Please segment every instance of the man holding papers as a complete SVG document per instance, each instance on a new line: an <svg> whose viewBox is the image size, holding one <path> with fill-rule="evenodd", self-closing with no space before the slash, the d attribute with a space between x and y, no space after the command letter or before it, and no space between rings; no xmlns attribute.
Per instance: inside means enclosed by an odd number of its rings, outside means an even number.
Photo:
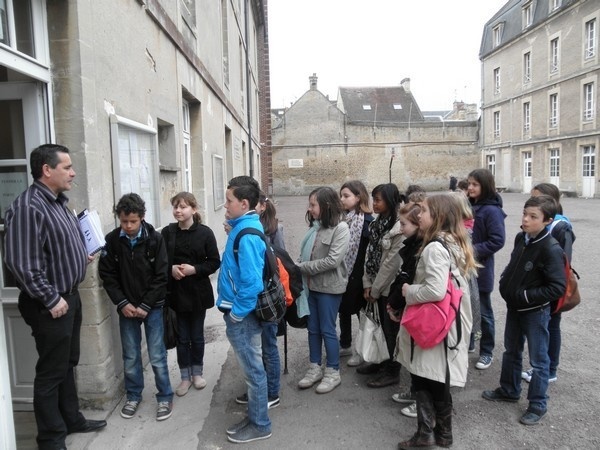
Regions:
<svg viewBox="0 0 600 450"><path fill-rule="evenodd" d="M106 421L87 420L80 412L73 371L79 360L80 350L80 331L82 319L81 302L77 287L84 280L88 259L84 238L79 227L77 217L67 207L68 199L63 192L70 190L75 176L68 149L62 145L46 144L33 150L30 157L30 167L34 183L24 192L18 196L6 212L5 263L16 279L20 291L18 307L26 323L31 327L39 358L36 367L34 386L34 410L38 429L37 442L41 450L66 448L65 439L68 433L96 431L106 426Z"/></svg>

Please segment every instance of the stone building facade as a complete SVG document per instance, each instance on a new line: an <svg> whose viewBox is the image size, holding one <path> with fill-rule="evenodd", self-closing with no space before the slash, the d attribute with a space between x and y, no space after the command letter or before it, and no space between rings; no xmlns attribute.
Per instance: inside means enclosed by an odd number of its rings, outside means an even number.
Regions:
<svg viewBox="0 0 600 450"><path fill-rule="evenodd" d="M273 160L273 190L276 195L306 195L317 186L328 185L336 188L349 179L361 179L369 189L380 183L395 182L401 191L411 184L419 184L429 190L447 189L450 175L461 177L479 165L478 138L478 123L472 114L461 114L473 120L445 120L443 116L432 118L421 112L410 90L410 79L405 79L400 86L388 87L339 88L337 101L332 101L317 90L317 76L309 77L309 90L287 110L274 110L272 137Z"/></svg>
<svg viewBox="0 0 600 450"><path fill-rule="evenodd" d="M190 190L198 197L204 222L214 230L221 246L226 237L222 229L224 197L227 179L237 175L251 175L265 183L268 155L263 156L262 142L270 142L269 110L267 0L97 0L91 1L3 0L0 4L0 120L0 214L31 181L28 164L30 150L43 143L55 142L69 147L77 175L73 190L69 192L70 208L79 211L85 208L98 210L105 234L117 225L111 209L121 194L136 191L147 201L147 220L159 228L173 221L169 199L180 190ZM122 391L122 362L116 312L100 285L95 262L80 289L84 305L81 358L76 375L82 403L103 409L118 400ZM0 400L0 422L6 425L7 410L31 408L35 355L34 342L17 309L18 290L9 272L0 270Z"/></svg>
<svg viewBox="0 0 600 450"><path fill-rule="evenodd" d="M480 53L482 64L482 117L481 121L482 165L495 172L497 184L514 191L529 192L536 183L551 182L568 194L597 198L599 194L596 166L600 141L600 131L598 117L598 86L600 72L599 49L600 2L592 0L510 0L485 24Z"/></svg>

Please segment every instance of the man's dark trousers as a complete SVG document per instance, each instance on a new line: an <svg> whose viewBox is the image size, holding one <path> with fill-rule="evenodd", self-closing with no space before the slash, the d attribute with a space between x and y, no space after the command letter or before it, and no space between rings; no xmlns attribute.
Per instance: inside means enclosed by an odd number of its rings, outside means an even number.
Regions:
<svg viewBox="0 0 600 450"><path fill-rule="evenodd" d="M34 384L34 410L38 430L37 441L40 450L65 448L65 439L69 431L77 429L85 424L85 417L80 413L73 368L78 364L80 353L80 332L82 320L81 300L78 291L74 290L70 293L61 295L70 306L66 315L53 319L48 309L38 300L32 298L23 292L19 296L18 306L24 320L31 328L39 357L36 367L36 374Z"/></svg>

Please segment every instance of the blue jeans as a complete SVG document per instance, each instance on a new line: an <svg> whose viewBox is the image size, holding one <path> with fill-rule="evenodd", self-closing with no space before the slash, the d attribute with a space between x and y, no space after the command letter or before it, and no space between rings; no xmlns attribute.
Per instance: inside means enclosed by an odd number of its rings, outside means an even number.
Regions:
<svg viewBox="0 0 600 450"><path fill-rule="evenodd" d="M336 320L339 308L341 302L342 294L332 294L322 293L310 290L308 296L309 312L307 328L308 330L309 358L311 363L315 363L321 365L322 355L322 347L324 342L326 353L326 367L339 370L339 343L337 338L336 325Z"/></svg>
<svg viewBox="0 0 600 450"><path fill-rule="evenodd" d="M189 380L191 376L203 374L203 360L205 347L204 330L204 324L206 313L206 309L200 309L196 311L182 312L177 312L177 329L178 333L177 352L177 359L181 374L182 380Z"/></svg>
<svg viewBox="0 0 600 450"><path fill-rule="evenodd" d="M548 325L550 318L550 305L541 309L527 313L520 313L513 311L507 311L504 339L505 351L503 355L500 384L506 395L513 398L518 398L521 393L522 356L525 340L527 339L530 362L533 369L533 373L528 391L529 409L537 413L545 413L547 408L547 397L546 393L548 385L549 364L548 349L549 338Z"/></svg>
<svg viewBox="0 0 600 450"><path fill-rule="evenodd" d="M262 358L267 377L268 397L271 399L278 397L280 388L280 362L279 351L277 343L277 338L278 324L274 322L259 321L262 328L261 341L262 339Z"/></svg>
<svg viewBox="0 0 600 450"><path fill-rule="evenodd" d="M482 333L480 343L480 356L492 356L495 344L495 324L494 313L492 308L491 293L483 292L479 291L481 311L481 331Z"/></svg>
<svg viewBox="0 0 600 450"><path fill-rule="evenodd" d="M268 414L267 376L263 365L261 344L262 328L260 322L254 313L250 313L240 322L233 322L227 312L224 316L226 327L226 334L236 356L243 373L247 385L248 401L248 420L260 431L271 431L271 424Z"/></svg>
<svg viewBox="0 0 600 450"><path fill-rule="evenodd" d="M127 318L121 315L119 317L119 322L124 365L125 385L128 400L141 401L144 384L141 345L142 336L141 331L142 323L144 327L149 358L154 374L157 392L156 397L158 402L172 401L173 393L169 377L167 358L167 353L164 342L163 312L161 308L155 308L150 310L145 319L133 318Z"/></svg>
<svg viewBox="0 0 600 450"><path fill-rule="evenodd" d="M561 313L551 315L548 328L549 332L549 347L548 352L550 360L549 377L551 378L556 376L560 358L561 340L561 331L560 327L561 319Z"/></svg>

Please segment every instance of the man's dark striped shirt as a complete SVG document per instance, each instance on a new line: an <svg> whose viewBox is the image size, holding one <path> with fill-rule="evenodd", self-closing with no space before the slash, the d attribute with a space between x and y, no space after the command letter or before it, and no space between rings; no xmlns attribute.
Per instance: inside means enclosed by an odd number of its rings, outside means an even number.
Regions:
<svg viewBox="0 0 600 450"><path fill-rule="evenodd" d="M31 297L40 300L49 310L59 302L61 293L68 293L84 280L87 264L87 254L83 236L79 228L78 221L74 213L67 208L68 198L62 193L57 196L45 185L37 180L28 189L18 196L6 212L5 219L5 263L17 280L18 287Z"/></svg>

